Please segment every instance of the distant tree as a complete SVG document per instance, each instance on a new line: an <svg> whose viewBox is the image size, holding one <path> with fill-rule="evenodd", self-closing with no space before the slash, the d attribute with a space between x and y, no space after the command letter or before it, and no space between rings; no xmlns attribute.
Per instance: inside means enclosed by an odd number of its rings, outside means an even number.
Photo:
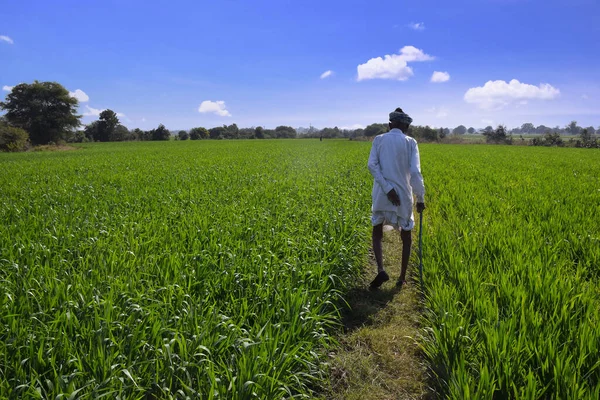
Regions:
<svg viewBox="0 0 600 400"><path fill-rule="evenodd" d="M463 125L460 125L453 129L453 134L456 135L462 135L466 133L467 132L467 128Z"/></svg>
<svg viewBox="0 0 600 400"><path fill-rule="evenodd" d="M439 130L435 129L428 126L420 126L416 125L410 127L408 134L413 137L421 141L437 141L439 138Z"/></svg>
<svg viewBox="0 0 600 400"><path fill-rule="evenodd" d="M119 124L114 128L114 129L109 139L111 141L121 141L130 140L130 134L128 128L123 125Z"/></svg>
<svg viewBox="0 0 600 400"><path fill-rule="evenodd" d="M586 127L585 130L587 130L589 134L593 136L596 132L596 129L592 126L588 126L590 127Z"/></svg>
<svg viewBox="0 0 600 400"><path fill-rule="evenodd" d="M469 134L474 134L475 132L475 128L471 127L469 127L467 131Z"/></svg>
<svg viewBox="0 0 600 400"><path fill-rule="evenodd" d="M444 128L439 128L439 131L438 136L440 139L444 139L447 135L447 134Z"/></svg>
<svg viewBox="0 0 600 400"><path fill-rule="evenodd" d="M498 143L512 144L512 137L509 137L506 132L506 127L502 125L498 125L498 126L494 131L491 127L487 127L482 134L486 137L486 143L493 143L500 144Z"/></svg>
<svg viewBox="0 0 600 400"><path fill-rule="evenodd" d="M189 135L191 140L195 140L206 139L209 137L209 133L207 129L203 127L195 127L190 130Z"/></svg>
<svg viewBox="0 0 600 400"><path fill-rule="evenodd" d="M278 138L295 138L296 136L296 131L293 127L289 126L285 126L281 125L283 126L277 126L275 129L275 136Z"/></svg>
<svg viewBox="0 0 600 400"><path fill-rule="evenodd" d="M209 135L210 139L224 139L227 131L225 127L215 127L210 129L209 130Z"/></svg>
<svg viewBox="0 0 600 400"><path fill-rule="evenodd" d="M488 126L484 128L482 132L483 135L486 135L487 132L488 135L494 131L493 127L492 126Z"/></svg>
<svg viewBox="0 0 600 400"><path fill-rule="evenodd" d="M263 139L264 137L264 129L260 126L259 126L255 128L254 133L255 138L259 139Z"/></svg>
<svg viewBox="0 0 600 400"><path fill-rule="evenodd" d="M581 129L582 128L578 126L576 121L571 121L565 128L566 132L572 135L576 135L580 133Z"/></svg>
<svg viewBox="0 0 600 400"><path fill-rule="evenodd" d="M535 128L535 133L542 134L543 134L547 133L551 131L551 128L548 127L544 125L540 125Z"/></svg>
<svg viewBox="0 0 600 400"><path fill-rule="evenodd" d="M131 139L129 140L141 140L143 139L144 131L143 131L139 128L135 128L134 130L130 131L130 135Z"/></svg>
<svg viewBox="0 0 600 400"><path fill-rule="evenodd" d="M178 136L179 140L188 140L189 136L187 131L183 130L181 130L178 132Z"/></svg>
<svg viewBox="0 0 600 400"><path fill-rule="evenodd" d="M29 137L28 133L23 129L17 127L13 127L4 121L0 121L0 151L7 152L13 152L22 151L26 149L28 145Z"/></svg>
<svg viewBox="0 0 600 400"><path fill-rule="evenodd" d="M535 128L533 124L531 123L523 123L521 127L521 132L524 133L533 133L535 132Z"/></svg>
<svg viewBox="0 0 600 400"><path fill-rule="evenodd" d="M388 131L388 127L386 124L382 124L374 123L375 124L368 125L364 130L364 132L365 136L370 137L379 135Z"/></svg>
<svg viewBox="0 0 600 400"><path fill-rule="evenodd" d="M151 132L152 138L151 140L158 141L168 141L170 138L170 133L163 124L160 124L157 128L152 130Z"/></svg>
<svg viewBox="0 0 600 400"><path fill-rule="evenodd" d="M242 139L254 139L255 137L255 128L241 128L239 131L239 135L238 137Z"/></svg>
<svg viewBox="0 0 600 400"><path fill-rule="evenodd" d="M114 136L114 132L116 128L119 123L119 120L115 112L109 109L105 109L100 113L94 140L98 141L103 142L111 141Z"/></svg>
<svg viewBox="0 0 600 400"><path fill-rule="evenodd" d="M81 116L76 114L78 103L77 99L70 96L69 92L60 84L53 82L41 82L35 81L31 84L23 83L15 86L6 96L5 102L0 102L0 108L6 111L5 118L12 126L21 128L28 132L32 144L45 144L51 142L58 142L66 137L65 133L79 126Z"/></svg>
<svg viewBox="0 0 600 400"><path fill-rule="evenodd" d="M239 136L239 130L238 126L235 123L228 126L227 125L223 125L224 130L225 128L224 134L224 138L231 139L237 139Z"/></svg>

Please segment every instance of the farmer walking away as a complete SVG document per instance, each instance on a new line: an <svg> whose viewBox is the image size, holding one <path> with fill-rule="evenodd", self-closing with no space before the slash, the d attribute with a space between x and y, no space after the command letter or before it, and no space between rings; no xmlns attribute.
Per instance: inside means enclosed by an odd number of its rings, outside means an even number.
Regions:
<svg viewBox="0 0 600 400"><path fill-rule="evenodd" d="M374 137L368 163L368 168L374 179L372 194L372 215L371 220L373 228L372 236L374 252L378 270L378 274L370 285L370 289L376 289L390 279L383 266L382 250L383 228L384 224L390 225L399 230L402 242L402 252L401 271L396 286L401 287L405 282L406 273L410 256L412 240L411 232L414 226L413 203L413 193L417 200L416 208L418 213L422 213L425 208L424 199L425 190L420 168L420 158L416 140L406 135L412 120L400 107L388 115L390 132Z"/></svg>

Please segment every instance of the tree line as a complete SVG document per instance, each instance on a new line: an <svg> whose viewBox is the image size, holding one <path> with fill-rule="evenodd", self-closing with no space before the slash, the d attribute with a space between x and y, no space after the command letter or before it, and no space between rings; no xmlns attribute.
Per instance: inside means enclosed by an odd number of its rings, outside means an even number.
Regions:
<svg viewBox="0 0 600 400"><path fill-rule="evenodd" d="M152 130L129 129L121 123L116 113L109 109L102 111L97 119L81 129L81 115L77 114L78 101L61 85L55 82L41 82L35 81L31 84L23 83L15 86L0 105L0 109L5 110L5 115L0 117L0 150L9 151L17 151L26 148L29 143L35 145L64 142L83 142L146 141L185 140L224 139L321 138L319 139L372 137L388 131L388 123L374 123L363 128L349 129L334 127L327 127L320 129L313 127L296 129L290 126L277 126L274 130L260 127L239 128L236 123L211 128L195 127L187 131L171 132L162 124ZM543 134L547 136L531 141L535 145L560 145L561 141L560 135L580 135L582 147L592 147L597 141L595 135L599 130L592 127L583 128L577 125L577 121L573 121L563 128L557 127L551 128L543 125L535 126L530 122L510 130L501 125L494 129L491 125L479 130L461 125L454 128L437 128L415 125L407 133L420 141L440 141L452 135L458 137L468 134L482 134L488 143L500 143L511 144L515 134Z"/></svg>

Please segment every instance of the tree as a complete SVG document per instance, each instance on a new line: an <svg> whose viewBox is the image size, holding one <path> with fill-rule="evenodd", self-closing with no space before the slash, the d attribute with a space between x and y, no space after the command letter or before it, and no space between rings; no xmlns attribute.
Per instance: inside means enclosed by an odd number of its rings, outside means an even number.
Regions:
<svg viewBox="0 0 600 400"><path fill-rule="evenodd" d="M10 125L3 121L0 121L0 151L12 152L21 151L25 150L27 148L29 137L28 133L24 130L20 128L10 126Z"/></svg>
<svg viewBox="0 0 600 400"><path fill-rule="evenodd" d="M125 125L118 124L113 130L113 131L110 137L109 136L109 141L121 141L130 140L130 133L127 127L123 126Z"/></svg>
<svg viewBox="0 0 600 400"><path fill-rule="evenodd" d="M535 133L542 134L544 134L550 132L551 128L548 127L544 125L540 125L535 128Z"/></svg>
<svg viewBox="0 0 600 400"><path fill-rule="evenodd" d="M590 126L584 129L587 130L589 134L593 136L596 132L596 129L592 126Z"/></svg>
<svg viewBox="0 0 600 400"><path fill-rule="evenodd" d="M119 125L119 120L115 112L109 109L105 109L100 113L98 123L96 127L95 132L94 140L102 142L105 142L113 140L116 127Z"/></svg>
<svg viewBox="0 0 600 400"><path fill-rule="evenodd" d="M467 131L469 134L473 134L475 133L475 129L473 127L469 127Z"/></svg>
<svg viewBox="0 0 600 400"><path fill-rule="evenodd" d="M152 130L151 133L152 139L150 140L157 141L168 141L170 138L170 133L163 124L160 124L157 128Z"/></svg>
<svg viewBox="0 0 600 400"><path fill-rule="evenodd" d="M178 136L180 140L188 140L189 136L187 131L183 130L181 130L178 132Z"/></svg>
<svg viewBox="0 0 600 400"><path fill-rule="evenodd" d="M512 144L512 137L509 137L506 133L506 127L502 125L498 125L498 127L494 131L490 125L484 130L483 135L486 136L486 143L493 143L500 144L498 143Z"/></svg>
<svg viewBox="0 0 600 400"><path fill-rule="evenodd" d="M532 123L523 123L521 127L521 132L524 133L534 133L536 129Z"/></svg>
<svg viewBox="0 0 600 400"><path fill-rule="evenodd" d="M460 125L453 129L453 134L456 135L463 135L467 132L467 128L464 125Z"/></svg>
<svg viewBox="0 0 600 400"><path fill-rule="evenodd" d="M577 126L577 122L575 121L571 121L570 124L565 127L565 129L569 134L573 135L577 135L581 131L581 127Z"/></svg>
<svg viewBox="0 0 600 400"><path fill-rule="evenodd" d="M226 132L226 128L224 127L215 127L210 129L209 130L209 137L212 139L221 139L225 137Z"/></svg>
<svg viewBox="0 0 600 400"><path fill-rule="evenodd" d="M263 139L264 137L264 129L260 126L259 126L255 128L254 133L254 134L257 139Z"/></svg>
<svg viewBox="0 0 600 400"><path fill-rule="evenodd" d="M6 111L5 118L12 126L21 128L29 133L30 139L33 144L46 144L50 142L56 142L65 138L67 132L79 126L81 116L76 114L78 103L77 99L70 96L68 91L61 85L55 82L41 82L35 81L31 84L23 83L15 86L7 96L5 101L0 103L0 108Z"/></svg>
<svg viewBox="0 0 600 400"><path fill-rule="evenodd" d="M447 135L445 129L443 128L439 128L439 133L438 135L440 139L444 139Z"/></svg>
<svg viewBox="0 0 600 400"><path fill-rule="evenodd" d="M388 131L388 126L385 124L381 124L373 123L375 124L368 125L364 130L364 134L369 137L376 136L380 134L384 133Z"/></svg>
<svg viewBox="0 0 600 400"><path fill-rule="evenodd" d="M195 127L190 130L189 135L191 140L194 140L205 139L209 137L209 133L207 129L202 127Z"/></svg>
<svg viewBox="0 0 600 400"><path fill-rule="evenodd" d="M228 139L237 139L239 136L239 129L236 123L233 124L228 126L224 125L222 126L225 130L224 137Z"/></svg>

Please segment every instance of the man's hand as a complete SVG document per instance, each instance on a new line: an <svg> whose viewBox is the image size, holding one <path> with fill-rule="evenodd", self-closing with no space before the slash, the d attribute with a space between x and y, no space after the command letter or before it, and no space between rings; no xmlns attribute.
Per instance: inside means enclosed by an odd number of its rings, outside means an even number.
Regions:
<svg viewBox="0 0 600 400"><path fill-rule="evenodd" d="M416 209L418 213L422 213L425 209L426 208L424 203L420 202L417 202L416 207Z"/></svg>
<svg viewBox="0 0 600 400"><path fill-rule="evenodd" d="M400 204L400 199L394 188L387 193L387 197L390 202L395 206L399 206Z"/></svg>

